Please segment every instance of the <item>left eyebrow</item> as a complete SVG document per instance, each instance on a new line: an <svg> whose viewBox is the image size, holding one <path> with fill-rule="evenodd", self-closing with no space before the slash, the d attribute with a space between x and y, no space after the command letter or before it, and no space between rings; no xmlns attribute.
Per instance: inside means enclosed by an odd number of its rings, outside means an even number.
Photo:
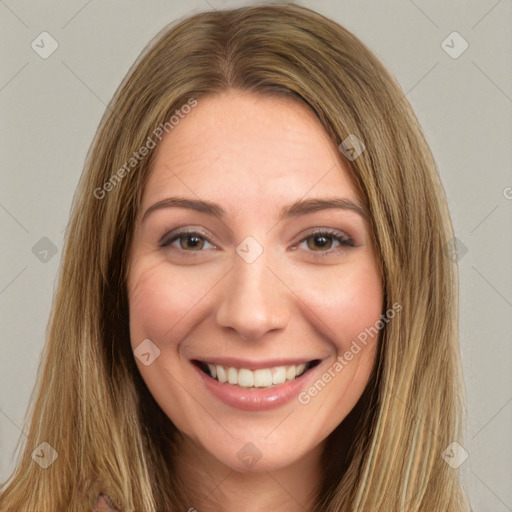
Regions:
<svg viewBox="0 0 512 512"><path fill-rule="evenodd" d="M312 198L314 199L303 200L299 200L289 206L284 207L281 211L279 218L280 221L286 218L295 217L323 210L332 209L338 209L354 211L367 220L369 218L369 214L366 208L346 198Z"/></svg>

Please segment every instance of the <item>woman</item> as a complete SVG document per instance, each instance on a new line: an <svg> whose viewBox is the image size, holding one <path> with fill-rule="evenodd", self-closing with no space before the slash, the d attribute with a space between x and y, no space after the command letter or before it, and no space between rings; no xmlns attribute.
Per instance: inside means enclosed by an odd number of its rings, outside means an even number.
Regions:
<svg viewBox="0 0 512 512"><path fill-rule="evenodd" d="M396 83L366 47L341 26L304 7L272 5L196 14L159 34L134 65L109 106L91 148L75 200L38 388L22 459L0 497L2 511L106 510L145 511L197 510L420 511L469 511L457 472L442 456L447 447L461 439L462 393L457 334L457 275L444 249L453 234L444 194L432 157L413 112Z"/></svg>

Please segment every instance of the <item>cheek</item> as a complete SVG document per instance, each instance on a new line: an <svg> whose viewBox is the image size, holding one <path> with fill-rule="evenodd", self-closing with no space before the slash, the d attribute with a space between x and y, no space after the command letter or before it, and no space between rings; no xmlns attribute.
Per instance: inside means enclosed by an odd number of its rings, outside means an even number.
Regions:
<svg viewBox="0 0 512 512"><path fill-rule="evenodd" d="M333 431L350 412L361 396L369 380L376 356L380 331L375 328L381 318L383 311L383 292L380 275L377 266L372 259L360 259L357 263L352 261L350 265L341 265L328 274L328 278L308 282L304 290L305 303L310 311L309 321L315 325L331 346L332 356L315 383L298 397L301 404L311 404L316 419L311 423L326 435ZM326 419L322 412L326 410L333 411Z"/></svg>
<svg viewBox="0 0 512 512"><path fill-rule="evenodd" d="M161 349L173 344L172 339L179 339L178 333L181 321L193 312L195 305L199 303L208 284L189 273L185 271L173 272L164 264L158 262L153 265L135 266L132 270L132 285L129 292L130 329L133 346L147 337L159 345Z"/></svg>
<svg viewBox="0 0 512 512"><path fill-rule="evenodd" d="M380 277L377 267L372 260L368 261L363 260L354 265L340 266L325 276L304 282L305 285L301 294L304 298L304 302L315 315L310 315L311 320L336 347L338 352L348 350L353 340L377 323L381 316L383 307L383 291ZM368 336L368 341L372 341L372 337Z"/></svg>
<svg viewBox="0 0 512 512"><path fill-rule="evenodd" d="M191 280L185 271L174 272L162 261L151 262L147 259L131 266L129 281L129 316L131 345L134 350L145 339L150 339L161 351L154 363L146 366L135 358L140 373L152 395L161 408L179 429L185 431L189 428L188 418L191 405L188 400L189 393L183 393L183 384L187 379L187 374L179 356L180 342L183 337L185 324L189 321L196 305L204 294L204 282L197 279Z"/></svg>

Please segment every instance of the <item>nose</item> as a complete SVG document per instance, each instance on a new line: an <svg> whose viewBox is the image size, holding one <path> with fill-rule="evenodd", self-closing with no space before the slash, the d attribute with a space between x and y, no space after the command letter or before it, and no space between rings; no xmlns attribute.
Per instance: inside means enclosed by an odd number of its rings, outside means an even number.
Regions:
<svg viewBox="0 0 512 512"><path fill-rule="evenodd" d="M216 315L217 325L227 330L234 331L246 341L252 341L260 339L269 332L284 329L289 321L291 310L291 299L292 293L284 282L279 277L276 271L268 267L264 252L256 261L249 263L237 256L234 262L234 267L225 278L218 309Z"/></svg>

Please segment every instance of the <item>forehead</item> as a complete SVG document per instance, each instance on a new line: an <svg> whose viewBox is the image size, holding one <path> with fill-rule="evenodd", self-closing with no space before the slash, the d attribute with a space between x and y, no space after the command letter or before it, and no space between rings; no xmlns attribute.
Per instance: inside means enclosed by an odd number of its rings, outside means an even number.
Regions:
<svg viewBox="0 0 512 512"><path fill-rule="evenodd" d="M200 98L196 107L167 134L158 145L143 199L143 204L161 200L171 192L198 196L226 203L240 201L247 205L258 202L287 202L304 197L341 195L354 201L358 199L352 177L334 142L330 139L312 110L300 101L278 96L261 96L247 93L227 92Z"/></svg>

